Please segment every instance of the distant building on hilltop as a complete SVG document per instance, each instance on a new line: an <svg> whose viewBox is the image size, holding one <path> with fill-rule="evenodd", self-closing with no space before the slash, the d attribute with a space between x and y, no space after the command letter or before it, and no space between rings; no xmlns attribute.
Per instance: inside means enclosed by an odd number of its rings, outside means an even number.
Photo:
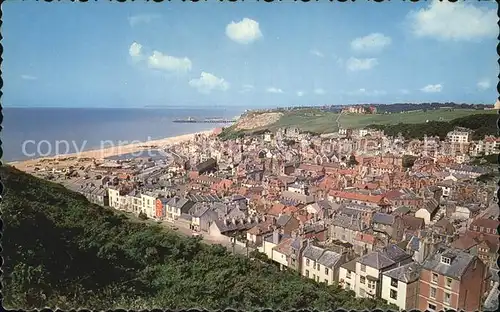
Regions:
<svg viewBox="0 0 500 312"><path fill-rule="evenodd" d="M345 107L342 109L342 113L365 114L376 114L377 110L375 106L371 105L368 107L361 105L356 105L354 106L349 106Z"/></svg>

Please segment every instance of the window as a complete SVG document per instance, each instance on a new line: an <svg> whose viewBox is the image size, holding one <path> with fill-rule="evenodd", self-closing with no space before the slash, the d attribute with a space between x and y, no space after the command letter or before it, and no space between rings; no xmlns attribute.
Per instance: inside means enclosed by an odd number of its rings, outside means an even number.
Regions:
<svg viewBox="0 0 500 312"><path fill-rule="evenodd" d="M365 290L364 289L360 289L360 297L365 297Z"/></svg>
<svg viewBox="0 0 500 312"><path fill-rule="evenodd" d="M310 266L310 260L308 259L306 259L306 266Z"/></svg>
<svg viewBox="0 0 500 312"><path fill-rule="evenodd" d="M361 268L360 268L362 272L366 272L366 265L362 264L361 263Z"/></svg>
<svg viewBox="0 0 500 312"><path fill-rule="evenodd" d="M490 228L487 228L486 231L486 233L490 233Z"/></svg>
<svg viewBox="0 0 500 312"><path fill-rule="evenodd" d="M444 303L446 304L450 304L451 298L451 293L445 292L444 295Z"/></svg>
<svg viewBox="0 0 500 312"><path fill-rule="evenodd" d="M318 282L319 282L320 277L318 275L316 278L317 283Z"/></svg>
<svg viewBox="0 0 500 312"><path fill-rule="evenodd" d="M325 274L328 275L329 273L329 269L327 268L325 268Z"/></svg>
<svg viewBox="0 0 500 312"><path fill-rule="evenodd" d="M346 274L346 278L350 279L351 277L351 271L348 270Z"/></svg>
<svg viewBox="0 0 500 312"><path fill-rule="evenodd" d="M476 231L477 231L477 226L473 226L473 230Z"/></svg>
<svg viewBox="0 0 500 312"><path fill-rule="evenodd" d="M328 285L329 283L327 278L326 280L325 278L324 283Z"/></svg>
<svg viewBox="0 0 500 312"><path fill-rule="evenodd" d="M451 259L447 257L442 256L441 259L441 263L448 264L448 266L451 262Z"/></svg>
<svg viewBox="0 0 500 312"><path fill-rule="evenodd" d="M446 277L446 286L447 288L451 288L452 283L452 279L448 277L447 279Z"/></svg>
<svg viewBox="0 0 500 312"><path fill-rule="evenodd" d="M430 290L430 298L435 298L436 296L437 289L433 287L431 287Z"/></svg>
<svg viewBox="0 0 500 312"><path fill-rule="evenodd" d="M309 277L309 270L305 270L305 276L308 277Z"/></svg>
<svg viewBox="0 0 500 312"><path fill-rule="evenodd" d="M393 278L391 278L391 286L393 287L397 287L398 285L398 280Z"/></svg>
<svg viewBox="0 0 500 312"><path fill-rule="evenodd" d="M373 281L368 281L368 288L371 289L375 289L375 282Z"/></svg>
<svg viewBox="0 0 500 312"><path fill-rule="evenodd" d="M484 231L484 227L480 227L480 232L483 232Z"/></svg>
<svg viewBox="0 0 500 312"><path fill-rule="evenodd" d="M345 285L345 289L350 290L351 288L351 287L350 283L346 283Z"/></svg>
<svg viewBox="0 0 500 312"><path fill-rule="evenodd" d="M312 276L313 281L314 280L316 280L316 275L314 273Z"/></svg>
<svg viewBox="0 0 500 312"><path fill-rule="evenodd" d="M397 300L397 291L396 291L392 289L390 291L390 298L396 300Z"/></svg>
<svg viewBox="0 0 500 312"><path fill-rule="evenodd" d="M435 304L429 303L428 304L428 310L433 311L435 311L437 307L436 306Z"/></svg>
<svg viewBox="0 0 500 312"><path fill-rule="evenodd" d="M438 274L434 273L432 273L432 283L438 283Z"/></svg>
<svg viewBox="0 0 500 312"><path fill-rule="evenodd" d="M360 282L361 284L365 284L365 277L364 276L360 276Z"/></svg>

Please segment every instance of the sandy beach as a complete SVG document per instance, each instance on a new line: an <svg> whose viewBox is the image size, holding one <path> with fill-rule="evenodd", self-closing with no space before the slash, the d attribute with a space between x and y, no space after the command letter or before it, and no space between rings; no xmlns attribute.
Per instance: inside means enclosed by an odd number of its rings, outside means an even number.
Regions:
<svg viewBox="0 0 500 312"><path fill-rule="evenodd" d="M174 145L192 140L197 135L209 135L213 133L213 130L208 130L199 132L161 139L155 140L150 140L150 141L111 147L102 149L98 149L83 151L79 153L65 154L52 156L20 161L16 161L7 163L22 171L31 171L34 166L42 161L42 160L64 162L64 158L71 158L67 161L74 161L80 158L92 158L97 160L101 160L108 157L130 153L137 153L144 150L153 149L160 149L168 147L170 145Z"/></svg>

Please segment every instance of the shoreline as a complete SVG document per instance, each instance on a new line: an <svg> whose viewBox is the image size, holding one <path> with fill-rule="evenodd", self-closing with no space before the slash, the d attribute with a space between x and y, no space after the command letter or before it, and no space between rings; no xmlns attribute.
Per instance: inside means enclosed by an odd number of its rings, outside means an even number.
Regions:
<svg viewBox="0 0 500 312"><path fill-rule="evenodd" d="M216 128L208 130L202 131L154 140L111 147L100 149L98 148L80 152L41 157L25 160L6 162L4 164L12 166L22 171L29 171L28 168L33 167L43 161L64 161L68 158L75 160L76 159L86 158L99 160L103 160L108 157L131 153L138 153L144 151L158 149L163 149L167 146L191 141L196 135L200 135L207 136L213 133Z"/></svg>

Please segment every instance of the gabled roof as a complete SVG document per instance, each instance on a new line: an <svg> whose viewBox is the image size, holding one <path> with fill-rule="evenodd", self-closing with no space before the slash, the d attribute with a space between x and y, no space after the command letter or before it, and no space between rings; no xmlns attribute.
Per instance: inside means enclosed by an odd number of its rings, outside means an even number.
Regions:
<svg viewBox="0 0 500 312"><path fill-rule="evenodd" d="M393 215L387 214L385 213L377 212L373 215L372 220L375 224L376 223L387 225L393 225L395 220L395 218Z"/></svg>
<svg viewBox="0 0 500 312"><path fill-rule="evenodd" d="M324 252L319 259L318 262L319 263L325 267L333 269L336 264L341 260L342 255L330 250L325 250Z"/></svg>
<svg viewBox="0 0 500 312"><path fill-rule="evenodd" d="M460 280L468 266L475 261L479 260L477 257L464 251L452 248L449 248L436 253L425 260L422 265L424 268L442 275L450 277L455 279ZM450 264L446 264L441 262L441 255L453 256L453 259Z"/></svg>
<svg viewBox="0 0 500 312"><path fill-rule="evenodd" d="M323 248L319 247L310 244L306 246L303 252L303 257L316 261L322 256L325 251Z"/></svg>
<svg viewBox="0 0 500 312"><path fill-rule="evenodd" d="M419 279L420 275L421 267L417 262L412 262L405 265L400 266L383 273L383 275L390 277L407 284L415 281Z"/></svg>
<svg viewBox="0 0 500 312"><path fill-rule="evenodd" d="M364 256L358 260L359 263L378 269L383 269L401 261L402 261L412 257L403 250L403 249L396 245L388 245L382 249L377 251L372 252Z"/></svg>

